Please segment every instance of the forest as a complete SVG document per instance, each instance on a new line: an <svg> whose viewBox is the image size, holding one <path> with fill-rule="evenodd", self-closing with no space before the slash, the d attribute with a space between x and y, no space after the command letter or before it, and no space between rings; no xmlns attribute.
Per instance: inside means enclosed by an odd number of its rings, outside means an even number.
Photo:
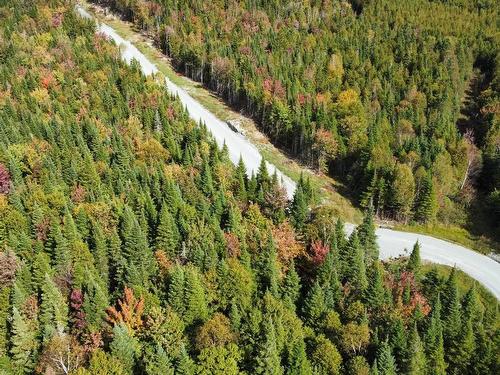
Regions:
<svg viewBox="0 0 500 375"><path fill-rule="evenodd" d="M280 147L308 164L345 182L354 193L355 201L363 207L374 206L376 217L406 223L442 223L466 226L479 215L470 215L471 207L477 207L488 219L475 227L488 224L500 239L500 208L499 41L498 32L499 8L496 0L414 0L403 2L393 0L311 1L271 0L214 1L192 0L102 0L96 1L117 11L152 37L180 72L202 83L237 108L256 119L261 129ZM464 101L473 82L481 80L480 89L472 99L474 111L464 115ZM457 126L465 115L470 118L465 127Z"/></svg>
<svg viewBox="0 0 500 375"><path fill-rule="evenodd" d="M426 374L499 374L500 339L498 303L487 297L479 285L464 286L456 269L443 273L421 262L419 244L414 244L410 257L380 263L374 224L374 208L368 208L362 224L347 238L341 221L333 218L328 207L309 207L315 193L306 177L300 179L294 199L289 202L275 175L270 175L264 162L256 175L247 176L244 164L231 165L225 148L219 148L204 127L191 121L182 105L152 77L144 78L135 62L129 67L122 62L117 47L95 32L95 25L76 16L73 3L61 0L0 1L0 331L0 373L5 374L75 374L79 375L166 374L354 374L365 375Z"/></svg>

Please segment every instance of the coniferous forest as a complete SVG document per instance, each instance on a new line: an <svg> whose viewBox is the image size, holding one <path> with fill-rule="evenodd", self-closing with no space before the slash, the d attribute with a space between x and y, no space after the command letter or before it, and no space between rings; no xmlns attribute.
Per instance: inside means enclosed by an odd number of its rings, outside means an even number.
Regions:
<svg viewBox="0 0 500 375"><path fill-rule="evenodd" d="M118 11L153 37L160 48L172 58L179 71L201 82L233 105L255 118L260 127L277 145L311 165L344 181L362 206L374 206L377 217L405 222L429 223L436 221L466 226L478 218L467 216L472 204L480 202L480 209L488 218L493 231L500 239L500 206L499 45L498 28L500 7L497 0L354 0L348 1L232 0L220 1L190 0L96 0Z"/></svg>
<svg viewBox="0 0 500 375"><path fill-rule="evenodd" d="M349 237L327 207L310 207L315 194L308 179L301 177L294 198L289 201L276 176L269 173L264 162L256 175L248 177L243 162L233 166L224 147L219 148L204 127L191 121L180 102L152 77L143 77L137 64L124 65L117 47L95 32L95 23L78 17L70 0L0 0L0 374L75 374L79 375L166 374L330 374L389 375L500 374L500 331L497 302L486 296L480 285L465 285L458 270L442 272L421 262L418 242L409 257L381 263L375 235L374 215L389 202L368 208L363 221ZM414 13L413 3L371 2L379 7L365 13L373 28L368 41L351 37L367 8L356 2L357 15L347 3L317 2L292 3L247 1L235 9L221 1L163 2L162 8L151 2L132 11L149 9L144 26L154 30L151 15L158 11L159 34L172 55L235 99L246 93L248 106L259 112L270 132L301 134L288 145L306 154L321 153L312 142L311 135L321 133L333 142L345 168L373 175L378 187L393 175L413 176L410 165L422 171L422 186L411 191L437 191L434 174L439 160L452 176L460 176L457 153L470 146L450 125L458 104L451 85L463 86L473 54L482 50L486 59L493 48L485 35L472 50L460 38L477 31L475 22L487 22L492 7L485 1L480 12L457 1L448 6L470 12L471 20L453 13L458 40L438 36L448 31L434 27L436 13L429 13L429 23L419 20L419 30L373 22L376 11ZM488 96L482 96L485 128L483 159L494 170L498 125L494 112L497 78L491 80ZM187 65L187 56L201 63L207 55L227 68L238 64L241 73L229 69L226 84L196 65ZM214 27L199 34L203 20L191 12L197 5L213 9L197 14L227 20L228 30ZM398 154L395 170L378 163L376 155ZM392 122L405 127L397 148L388 130ZM255 61L265 66L260 84L252 74ZM285 32L273 34L265 44L258 33L261 28ZM183 48L194 48L201 34L207 44L196 53ZM160 22L163 16L181 19L174 27ZM385 111L366 112L367 106L382 102ZM282 69L292 54L302 63ZM224 39L233 28L233 41L222 44L212 34ZM451 82L450 69L458 69L460 80ZM365 161L352 157L357 146ZM429 9L445 7L441 2L432 2ZM255 38L240 39L244 29ZM414 165L402 161L413 154ZM397 39L385 37L384 32L397 34ZM414 214L428 215L423 207ZM384 50L390 43L394 56ZM230 57L216 56L223 49ZM262 48L267 53L250 55Z"/></svg>

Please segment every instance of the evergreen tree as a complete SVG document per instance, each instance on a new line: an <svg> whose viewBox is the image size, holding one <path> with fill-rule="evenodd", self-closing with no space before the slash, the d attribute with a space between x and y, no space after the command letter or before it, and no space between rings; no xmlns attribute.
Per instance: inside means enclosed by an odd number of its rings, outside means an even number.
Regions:
<svg viewBox="0 0 500 375"><path fill-rule="evenodd" d="M378 374L383 375L397 375L397 370L395 360L392 354L391 349L387 341L383 341L377 351L377 364Z"/></svg>
<svg viewBox="0 0 500 375"><path fill-rule="evenodd" d="M174 375L174 369L172 365L171 360L168 355L165 351L158 343L155 347L150 346L146 348L143 359L144 362L145 372L148 375L155 375L159 374L166 375Z"/></svg>
<svg viewBox="0 0 500 375"><path fill-rule="evenodd" d="M187 268L185 275L185 288L184 292L185 298L185 304L186 308L183 317L187 325L197 321L204 321L208 316L208 306L203 285L200 279L199 272L194 268Z"/></svg>
<svg viewBox="0 0 500 375"><path fill-rule="evenodd" d="M305 299L304 304L304 313L305 319L308 324L313 327L319 326L322 322L323 315L326 311L325 298L324 290L321 287L317 281L313 285Z"/></svg>
<svg viewBox="0 0 500 375"><path fill-rule="evenodd" d="M181 350L179 358L176 364L175 373L177 375L177 374L182 375L194 375L196 370L196 366L194 362L189 355L185 347L183 346Z"/></svg>
<svg viewBox="0 0 500 375"><path fill-rule="evenodd" d="M417 276L419 275L421 266L420 249L420 245L418 241L414 244L412 252L409 258L407 269L411 271Z"/></svg>
<svg viewBox="0 0 500 375"><path fill-rule="evenodd" d="M430 320L425 337L425 342L427 362L427 368L426 373L430 375L445 375L447 366L444 357L444 352L443 331L441 321L441 304L440 295L438 292L435 303L434 302Z"/></svg>
<svg viewBox="0 0 500 375"><path fill-rule="evenodd" d="M16 307L13 307L12 324L12 339L11 337L12 346L10 351L12 356L12 362L19 371L21 373L31 373L35 365L36 361L37 348L38 344L36 340L36 331L31 327L29 325L22 316Z"/></svg>
<svg viewBox="0 0 500 375"><path fill-rule="evenodd" d="M183 316L186 308L186 304L185 295L186 285L184 269L180 265L173 268L170 274L169 281L168 291L167 295L169 304L178 315Z"/></svg>
<svg viewBox="0 0 500 375"><path fill-rule="evenodd" d="M279 297L278 280L278 274L277 257L275 244L271 234L269 235L266 249L263 251L261 263L261 278L262 292L265 292L267 290L275 297Z"/></svg>
<svg viewBox="0 0 500 375"><path fill-rule="evenodd" d="M296 229L301 230L305 223L306 219L308 215L308 209L305 195L301 187L297 187L294 196L291 206L291 216L293 225Z"/></svg>
<svg viewBox="0 0 500 375"><path fill-rule="evenodd" d="M365 293L365 300L368 308L374 311L379 312L386 302L386 291L383 280L383 270L382 266L378 260L373 265L372 269L372 273L370 277L370 283L369 283Z"/></svg>
<svg viewBox="0 0 500 375"><path fill-rule="evenodd" d="M377 237L375 233L375 229L373 207L370 206L366 211L362 223L358 226L357 230L360 243L364 250L365 254L365 261L367 266L371 265L374 261L378 260L379 256L379 248L377 242Z"/></svg>
<svg viewBox="0 0 500 375"><path fill-rule="evenodd" d="M425 374L426 366L426 359L425 354L424 347L419 335L416 324L415 323L410 335L408 342L408 347L407 351L408 355L406 363L407 365L408 375L416 375Z"/></svg>
<svg viewBox="0 0 500 375"><path fill-rule="evenodd" d="M312 375L313 373L310 362L307 357L305 348L305 344L303 339L299 338L293 344L291 348L290 352L288 356L288 363L286 367L286 375Z"/></svg>
<svg viewBox="0 0 500 375"><path fill-rule="evenodd" d="M125 325L121 324L116 324L113 329L113 339L110 345L111 353L117 358L118 358L128 373L133 373L134 369L140 350L140 345L138 340L134 337L131 334Z"/></svg>
<svg viewBox="0 0 500 375"><path fill-rule="evenodd" d="M277 347L275 327L272 318L262 320L263 322L261 332L261 341L256 355L254 372L255 374L276 375L280 375L284 373L284 370L280 362L280 354Z"/></svg>
<svg viewBox="0 0 500 375"><path fill-rule="evenodd" d="M429 222L434 220L436 215L437 208L437 204L436 193L434 189L432 178L428 173L423 180L422 185L418 194L415 205L415 220L422 222Z"/></svg>
<svg viewBox="0 0 500 375"><path fill-rule="evenodd" d="M51 339L53 335L57 334L62 335L66 328L68 320L68 306L64 297L50 276L46 273L45 279L41 287L40 322L44 343Z"/></svg>
<svg viewBox="0 0 500 375"><path fill-rule="evenodd" d="M179 244L180 240L180 236L178 228L176 224L175 220L169 210L166 203L164 202L161 209L159 219L155 243L156 249L160 249L164 251L173 260L178 254Z"/></svg>
<svg viewBox="0 0 500 375"><path fill-rule="evenodd" d="M357 291L361 292L365 290L368 285L368 281L366 275L365 264L363 254L356 230L351 235L351 236L344 252L340 253L340 262L343 269L343 275L346 281Z"/></svg>
<svg viewBox="0 0 500 375"><path fill-rule="evenodd" d="M282 287L282 298L286 306L295 312L296 307L296 303L300 293L300 278L298 274L295 269L295 265L292 259Z"/></svg>

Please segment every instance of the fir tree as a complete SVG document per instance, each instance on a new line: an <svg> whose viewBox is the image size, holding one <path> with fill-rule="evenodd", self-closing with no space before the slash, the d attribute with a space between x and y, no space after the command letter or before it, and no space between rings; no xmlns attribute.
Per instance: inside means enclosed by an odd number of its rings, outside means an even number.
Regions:
<svg viewBox="0 0 500 375"><path fill-rule="evenodd" d="M131 334L125 325L121 324L116 324L113 329L113 339L110 345L111 352L115 357L119 359L128 373L133 373L137 358L139 354L140 349L140 345L138 340L134 337Z"/></svg>
<svg viewBox="0 0 500 375"><path fill-rule="evenodd" d="M312 375L313 373L310 362L307 357L305 348L305 344L303 339L299 338L293 344L290 350L287 363L286 370L286 375Z"/></svg>
<svg viewBox="0 0 500 375"><path fill-rule="evenodd" d="M194 268L187 268L185 275L185 292L184 290L186 308L183 317L187 325L199 320L204 321L208 316L208 306L203 286L198 271Z"/></svg>
<svg viewBox="0 0 500 375"><path fill-rule="evenodd" d="M157 232L156 236L155 243L156 248L164 251L172 260L178 255L178 251L180 239L179 231L177 226L175 220L167 207L167 204L164 202L161 209L159 219L159 223L157 228Z"/></svg>
<svg viewBox="0 0 500 375"><path fill-rule="evenodd" d="M417 277L420 273L421 264L420 251L420 245L418 241L414 244L412 252L409 258L407 267L409 271L412 271Z"/></svg>
<svg viewBox="0 0 500 375"><path fill-rule="evenodd" d="M284 281L282 289L282 298L286 306L295 312L296 307L296 303L300 293L300 278L298 274L295 269L295 265L293 259L291 262Z"/></svg>
<svg viewBox="0 0 500 375"><path fill-rule="evenodd" d="M319 326L322 322L322 318L325 312L326 312L325 297L324 291L321 287L317 281L313 285L305 299L304 304L304 314L306 321L309 325L314 327Z"/></svg>
<svg viewBox="0 0 500 375"><path fill-rule="evenodd" d="M374 261L378 260L379 256L379 248L377 242L377 237L375 233L375 229L373 209L371 206L366 210L363 222L358 226L357 230L360 243L364 250L365 254L365 261L367 266L371 265Z"/></svg>
<svg viewBox="0 0 500 375"><path fill-rule="evenodd" d="M432 177L428 174L423 180L415 205L415 220L422 222L429 222L434 220L436 214L437 208L437 203L436 194L433 185Z"/></svg>
<svg viewBox="0 0 500 375"><path fill-rule="evenodd" d="M397 375L397 370L395 360L392 354L391 349L387 341L383 341L377 351L377 364L378 374L383 375Z"/></svg>
<svg viewBox="0 0 500 375"><path fill-rule="evenodd" d="M261 340L255 360L254 374L273 375L280 375L284 373L283 367L281 366L280 359L280 354L277 348L275 327L272 318L264 319L261 331Z"/></svg>
<svg viewBox="0 0 500 375"><path fill-rule="evenodd" d="M366 275L365 264L363 254L356 230L351 235L351 236L344 252L340 254L340 260L343 270L343 275L346 281L357 291L361 292L365 290L368 285L368 281Z"/></svg>
<svg viewBox="0 0 500 375"><path fill-rule="evenodd" d="M297 187L294 196L291 207L291 212L292 222L297 230L301 230L306 220L308 213L308 209L306 200L302 188Z"/></svg>
<svg viewBox="0 0 500 375"><path fill-rule="evenodd" d="M407 367L408 375L416 375L425 374L426 364L426 360L424 346L420 338L417 327L415 323L410 334L408 342L407 355L407 359L406 363Z"/></svg>
<svg viewBox="0 0 500 375"><path fill-rule="evenodd" d="M441 321L441 306L440 295L438 292L435 303L434 302L430 320L425 337L425 342L427 362L427 368L426 373L430 375L445 375L447 366L444 357L444 352L443 331Z"/></svg>
<svg viewBox="0 0 500 375"><path fill-rule="evenodd" d="M10 350L12 357L12 362L19 371L21 373L31 373L36 362L37 348L38 344L36 340L36 331L31 327L29 325L21 315L17 308L13 306L12 325L12 339L11 337L12 346Z"/></svg>
<svg viewBox="0 0 500 375"><path fill-rule="evenodd" d="M62 294L49 275L45 274L45 279L41 287L40 323L42 328L42 333L44 342L50 340L54 334L62 335L66 328L68 320L68 307L65 299Z"/></svg>

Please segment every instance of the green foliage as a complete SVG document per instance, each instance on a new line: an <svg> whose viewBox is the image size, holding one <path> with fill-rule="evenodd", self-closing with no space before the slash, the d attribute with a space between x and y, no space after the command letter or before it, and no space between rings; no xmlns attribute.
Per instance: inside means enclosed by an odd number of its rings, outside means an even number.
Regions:
<svg viewBox="0 0 500 375"><path fill-rule="evenodd" d="M375 215L427 221L429 199L452 196L456 177L465 170L454 155L458 146L449 122L469 57L460 33L452 41L443 36L449 29L434 30L435 20L423 19L420 32L415 35L414 14L434 6L418 0L395 7L392 0L369 2L360 17L354 17L348 5L335 2L260 2L243 1L222 5L214 2L109 2L151 32L179 65L188 60L187 70L205 75L203 80L258 114L271 136L307 158L321 158L320 167L341 174L367 192L368 210L362 225L347 240L341 220L335 222L330 211L318 206L310 181L301 175L294 200L288 203L263 161L256 175L247 177L244 164L230 165L226 148L219 149L205 128L191 121L182 106L152 77L142 77L137 63L128 66L119 61L117 48L95 32L95 24L78 18L68 2L5 2L0 5L0 166L0 245L2 264L0 275L0 373L64 372L56 355L71 359L71 373L82 375L143 373L148 374L341 374L394 373L396 367L403 373L497 373L498 317L494 304L450 277L448 281L437 272L419 276L420 262L417 244L408 263L379 261L373 222ZM378 18L374 9L394 20L394 31ZM213 42L224 35L231 28L233 44ZM403 33L400 16L405 14L407 26ZM253 29L254 39L239 38ZM224 27L216 27L224 14Z"/></svg>

